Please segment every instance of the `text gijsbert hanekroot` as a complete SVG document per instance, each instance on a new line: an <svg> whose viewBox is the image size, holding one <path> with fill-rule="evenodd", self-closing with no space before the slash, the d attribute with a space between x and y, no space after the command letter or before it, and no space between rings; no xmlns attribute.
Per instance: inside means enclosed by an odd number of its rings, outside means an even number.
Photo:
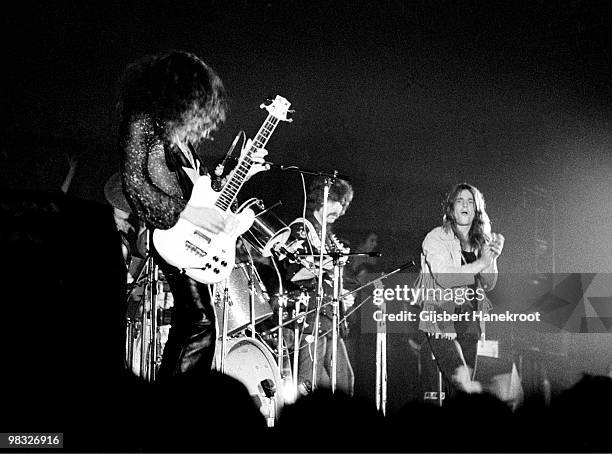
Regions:
<svg viewBox="0 0 612 454"><path fill-rule="evenodd" d="M462 305L469 301L481 301L485 299L485 290L481 288L462 287L454 288L415 288L407 285L401 286L396 284L395 288L374 288L373 293L373 303L379 307L384 303L393 301L406 302L413 305L428 301L445 302L451 301L458 305ZM419 320L428 322L487 321L531 321L540 322L540 312L528 313L512 313L508 311L501 313L486 313L482 311L469 311L458 313L454 313L430 311L422 311L418 314L405 310L397 312L390 312L385 306L385 310L379 309L373 312L374 321L379 322L387 321L394 322L413 322Z"/></svg>

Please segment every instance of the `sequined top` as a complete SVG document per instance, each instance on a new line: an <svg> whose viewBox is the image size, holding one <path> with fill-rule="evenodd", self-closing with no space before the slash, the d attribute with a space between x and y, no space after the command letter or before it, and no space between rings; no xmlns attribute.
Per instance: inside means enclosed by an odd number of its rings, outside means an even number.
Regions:
<svg viewBox="0 0 612 454"><path fill-rule="evenodd" d="M122 154L122 175L124 190L129 203L139 219L143 220L148 226L161 229L168 229L175 224L186 205L191 192L181 184L181 176L178 169L173 165L171 157L177 155L171 151L172 147L163 140L160 128L150 116L143 114L139 114L123 125L120 140L120 146Z"/></svg>

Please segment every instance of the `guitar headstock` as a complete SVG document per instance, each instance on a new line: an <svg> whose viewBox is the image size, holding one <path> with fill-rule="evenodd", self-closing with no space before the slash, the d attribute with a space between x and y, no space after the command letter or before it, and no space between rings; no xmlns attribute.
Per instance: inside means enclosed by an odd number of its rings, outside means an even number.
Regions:
<svg viewBox="0 0 612 454"><path fill-rule="evenodd" d="M288 100L281 96L277 95L274 100L268 100L264 103L261 104L260 108L267 110L269 114L282 121L290 122L294 121L288 116L294 112L293 110L288 110L291 104Z"/></svg>

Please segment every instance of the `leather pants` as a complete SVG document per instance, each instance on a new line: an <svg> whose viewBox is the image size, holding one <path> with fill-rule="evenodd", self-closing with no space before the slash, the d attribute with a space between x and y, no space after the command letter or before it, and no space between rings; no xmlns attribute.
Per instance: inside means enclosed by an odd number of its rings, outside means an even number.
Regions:
<svg viewBox="0 0 612 454"><path fill-rule="evenodd" d="M210 373L214 358L216 339L216 329L215 312L211 300L208 285L199 283L182 273L176 268L158 258L158 263L167 280L174 298L174 313L172 325L164 351L162 362L158 376L160 380L188 372Z"/></svg>

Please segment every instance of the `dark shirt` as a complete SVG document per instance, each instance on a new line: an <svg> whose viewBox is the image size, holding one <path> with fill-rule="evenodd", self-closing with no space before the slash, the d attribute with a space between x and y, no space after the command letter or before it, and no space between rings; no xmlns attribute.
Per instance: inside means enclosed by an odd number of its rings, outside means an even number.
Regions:
<svg viewBox="0 0 612 454"><path fill-rule="evenodd" d="M192 185L181 167L190 165L181 152L164 140L161 127L148 115L143 114L132 117L122 126L120 144L123 162L123 170L122 175L125 194L136 215L150 227L163 229L167 229L175 225L191 194Z"/></svg>

